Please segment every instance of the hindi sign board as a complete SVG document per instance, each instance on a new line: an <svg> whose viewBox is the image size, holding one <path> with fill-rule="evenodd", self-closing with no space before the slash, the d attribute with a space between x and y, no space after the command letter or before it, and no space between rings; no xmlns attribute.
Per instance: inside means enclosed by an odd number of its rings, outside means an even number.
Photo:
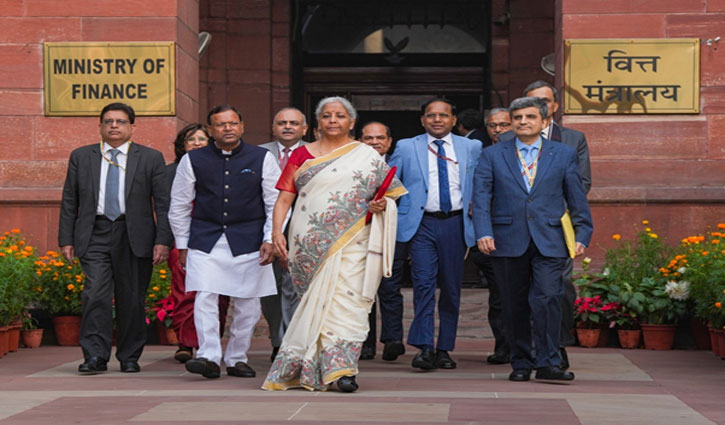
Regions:
<svg viewBox="0 0 725 425"><path fill-rule="evenodd" d="M114 102L123 102L132 106L137 115L175 115L175 57L174 42L46 42L44 46L44 80L45 116L90 116L97 115L105 105Z"/></svg>
<svg viewBox="0 0 725 425"><path fill-rule="evenodd" d="M565 41L565 83L564 92L565 114L660 114L699 113L699 39L581 39Z"/></svg>

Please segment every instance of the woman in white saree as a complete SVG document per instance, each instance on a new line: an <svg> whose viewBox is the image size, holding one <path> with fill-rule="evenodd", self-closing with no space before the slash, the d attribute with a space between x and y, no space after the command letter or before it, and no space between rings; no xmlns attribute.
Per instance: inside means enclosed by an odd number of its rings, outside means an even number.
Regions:
<svg viewBox="0 0 725 425"><path fill-rule="evenodd" d="M399 180L393 179L382 198L373 200L389 172L389 167L375 150L350 138L357 112L345 98L333 97L321 100L316 110L321 139L294 150L276 187L281 191L273 212L273 242L278 255L283 262L289 262L290 274L301 301L285 334L281 347L262 387L266 390L283 390L296 387L303 387L310 390L325 390L335 381L342 392L354 392L358 387L355 378L361 347L368 331L368 316L381 277L390 271L394 249L397 218L395 200L406 192ZM293 202L296 202L289 226L290 248L288 256L286 239L282 231L285 218ZM367 211L373 212L372 223L366 224Z"/></svg>

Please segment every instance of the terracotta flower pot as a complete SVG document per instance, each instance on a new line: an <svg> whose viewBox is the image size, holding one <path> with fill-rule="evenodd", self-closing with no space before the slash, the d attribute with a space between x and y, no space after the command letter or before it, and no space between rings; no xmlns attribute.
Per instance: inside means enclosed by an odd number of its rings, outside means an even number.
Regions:
<svg viewBox="0 0 725 425"><path fill-rule="evenodd" d="M22 335L23 343L26 348L37 348L41 345L43 333L43 329L30 329L22 331Z"/></svg>
<svg viewBox="0 0 725 425"><path fill-rule="evenodd" d="M54 330L58 344L62 346L79 346L81 318L80 316L57 316L52 318Z"/></svg>
<svg viewBox="0 0 725 425"><path fill-rule="evenodd" d="M718 330L711 327L709 327L709 331L711 343L711 347L712 351L715 356L721 356L720 346L718 334ZM722 333L722 331L719 332Z"/></svg>
<svg viewBox="0 0 725 425"><path fill-rule="evenodd" d="M157 322L157 330L159 342L160 345L178 345L178 338L173 328L168 328L159 322Z"/></svg>
<svg viewBox="0 0 725 425"><path fill-rule="evenodd" d="M601 329L597 328L591 329L581 328L577 328L577 337L579 341L580 346L585 347L595 347L598 345Z"/></svg>
<svg viewBox="0 0 725 425"><path fill-rule="evenodd" d="M1 327L0 328L0 357L3 357L8 351L8 343L9 337L8 328L7 326L3 326Z"/></svg>
<svg viewBox="0 0 725 425"><path fill-rule="evenodd" d="M720 343L720 358L724 360L725 360L725 331L721 331L717 333L718 342Z"/></svg>
<svg viewBox="0 0 725 425"><path fill-rule="evenodd" d="M11 323L8 327L8 352L17 352L19 346L20 332L22 327L22 323L20 321Z"/></svg>
<svg viewBox="0 0 725 425"><path fill-rule="evenodd" d="M641 336L641 330L628 330L620 329L617 331L621 348L630 349L634 349L638 348Z"/></svg>
<svg viewBox="0 0 725 425"><path fill-rule="evenodd" d="M690 322L691 331L692 333L696 348L699 350L710 350L712 346L708 329L705 323L701 320L693 317Z"/></svg>
<svg viewBox="0 0 725 425"><path fill-rule="evenodd" d="M674 325L658 324L643 324L641 325L645 348L655 350L668 350L673 348L675 332L676 326Z"/></svg>

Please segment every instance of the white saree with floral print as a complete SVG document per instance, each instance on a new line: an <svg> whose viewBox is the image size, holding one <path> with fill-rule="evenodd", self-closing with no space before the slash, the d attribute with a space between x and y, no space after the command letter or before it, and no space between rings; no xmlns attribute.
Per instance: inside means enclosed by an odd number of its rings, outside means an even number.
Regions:
<svg viewBox="0 0 725 425"><path fill-rule="evenodd" d="M389 199L384 214L376 214L373 225L365 223L368 204L375 196L390 169L378 152L363 144L354 142L341 147L326 155L305 161L294 175L298 195L289 228L290 242L289 260L290 274L301 301L285 334L282 345L262 387L267 390L283 390L296 387L323 391L340 377L356 375L359 354L369 328L368 316L373 300L364 294L375 293L368 282L375 281L374 285L378 285L384 269L376 258L385 255L391 258L393 249L386 249L384 253L371 251L370 241L388 239L382 243L394 247L396 216L394 200L407 192L396 177L384 195ZM381 271L371 274L368 267Z"/></svg>

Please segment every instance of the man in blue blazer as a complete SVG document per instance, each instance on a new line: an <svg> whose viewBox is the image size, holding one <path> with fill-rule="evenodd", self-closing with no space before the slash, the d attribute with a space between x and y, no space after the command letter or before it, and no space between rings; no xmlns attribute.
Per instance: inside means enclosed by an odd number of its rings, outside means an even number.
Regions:
<svg viewBox="0 0 725 425"><path fill-rule="evenodd" d="M412 367L428 370L438 368L453 369L457 366L448 353L454 349L457 330L463 269L466 247L475 244L473 228L468 212L472 194L473 172L481 151L481 142L453 135L451 131L456 123L455 106L447 99L433 99L422 106L421 124L427 132L414 138L399 140L388 164L397 167L397 176L408 190L408 194L401 197L398 212L397 242L408 243L414 292L414 318L408 336L408 344L422 350L413 358ZM434 329L435 295L437 283L440 287L438 310L440 320L438 339L434 349Z"/></svg>
<svg viewBox="0 0 725 425"><path fill-rule="evenodd" d="M574 373L560 369L559 340L563 291L562 273L569 257L560 220L568 207L576 233L576 254L580 255L590 242L593 230L592 218L580 177L576 151L568 146L542 138L540 134L547 115L547 106L544 100L532 97L515 99L509 107L515 139L504 141L484 150L475 172L474 181L475 194L473 208L477 244L480 251L493 256L495 273L501 278L504 313L509 327L512 372L508 378L513 381L528 381L533 368L537 368L536 379L570 381L574 379ZM534 326L535 360L531 353L531 322Z"/></svg>

